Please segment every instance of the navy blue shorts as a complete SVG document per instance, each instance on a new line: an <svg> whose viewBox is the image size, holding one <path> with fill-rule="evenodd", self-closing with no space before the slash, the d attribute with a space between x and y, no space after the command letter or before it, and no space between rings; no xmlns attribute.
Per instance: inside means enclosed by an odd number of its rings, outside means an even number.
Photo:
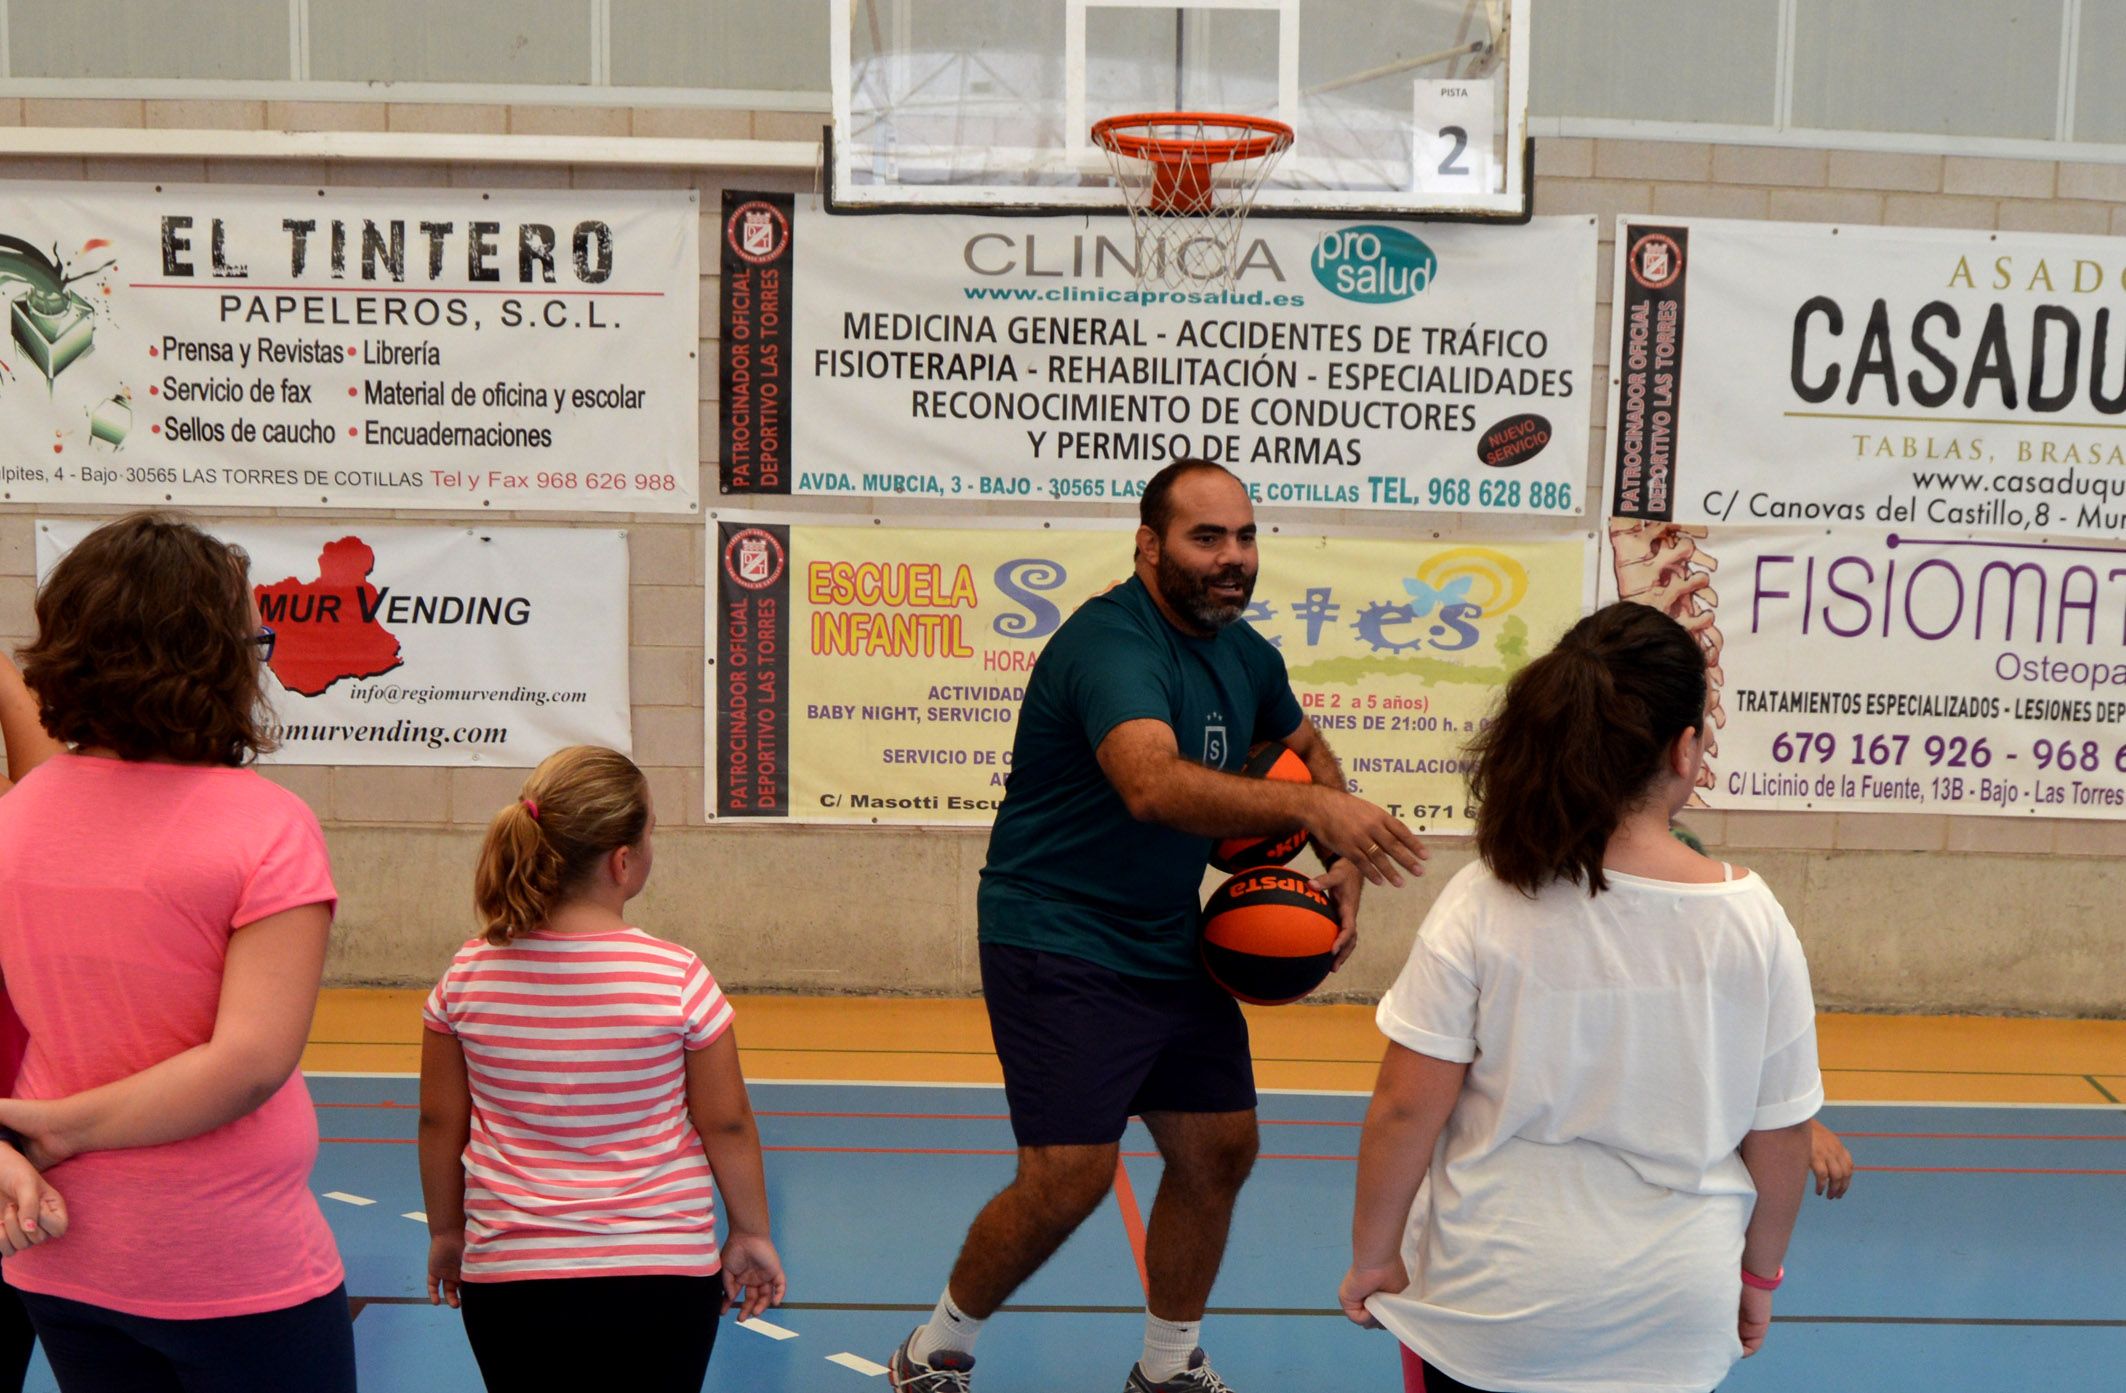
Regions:
<svg viewBox="0 0 2126 1393"><path fill-rule="evenodd" d="M1247 1025L1237 1002L1206 977L1178 980L1133 977L1080 958L986 941L980 945L981 978L1015 1138L1020 1146L1094 1145L1118 1142L1131 1115L1162 1111L1208 1113L1246 1111L1257 1106Z"/></svg>

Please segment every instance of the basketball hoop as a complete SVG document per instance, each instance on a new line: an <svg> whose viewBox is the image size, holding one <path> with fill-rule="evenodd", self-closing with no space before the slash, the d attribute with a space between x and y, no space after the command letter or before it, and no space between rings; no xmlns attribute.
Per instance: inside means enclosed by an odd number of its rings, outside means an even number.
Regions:
<svg viewBox="0 0 2126 1393"><path fill-rule="evenodd" d="M1127 207L1137 242L1137 280L1140 288L1231 287L1237 270L1245 221L1273 166L1294 141L1293 128L1279 121L1249 116L1190 112L1163 112L1108 117L1091 126L1091 140L1104 150Z"/></svg>

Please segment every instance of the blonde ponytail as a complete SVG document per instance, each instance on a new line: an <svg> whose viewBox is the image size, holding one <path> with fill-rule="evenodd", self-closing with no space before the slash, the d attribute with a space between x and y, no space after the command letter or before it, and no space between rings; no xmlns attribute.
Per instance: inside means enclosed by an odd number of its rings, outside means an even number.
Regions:
<svg viewBox="0 0 2126 1393"><path fill-rule="evenodd" d="M488 943L503 945L545 923L613 850L639 844L648 830L650 811L647 780L628 757L604 747L573 746L547 757L525 782L518 799L495 814L487 831L475 875L474 903Z"/></svg>

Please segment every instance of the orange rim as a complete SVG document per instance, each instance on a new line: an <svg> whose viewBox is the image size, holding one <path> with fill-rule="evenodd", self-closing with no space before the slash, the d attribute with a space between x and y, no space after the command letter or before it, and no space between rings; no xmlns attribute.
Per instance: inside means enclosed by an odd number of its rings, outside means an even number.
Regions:
<svg viewBox="0 0 2126 1393"><path fill-rule="evenodd" d="M1103 118L1091 127L1091 141L1113 153L1162 165L1219 164L1260 158L1288 149L1295 135L1288 124L1265 118L1231 114L1176 111L1132 114ZM1157 128L1181 126L1202 129L1222 128L1234 133L1226 136L1161 135Z"/></svg>

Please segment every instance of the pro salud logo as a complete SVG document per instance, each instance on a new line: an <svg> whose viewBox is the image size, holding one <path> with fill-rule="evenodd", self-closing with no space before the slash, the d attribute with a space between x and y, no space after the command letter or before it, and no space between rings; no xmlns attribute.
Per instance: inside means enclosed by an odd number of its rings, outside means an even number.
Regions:
<svg viewBox="0 0 2126 1393"><path fill-rule="evenodd" d="M1379 304L1405 300L1428 289L1437 269L1437 257L1427 244L1403 229L1384 225L1361 225L1325 231L1318 241L1310 263L1318 282L1337 296L1360 303Z"/></svg>

